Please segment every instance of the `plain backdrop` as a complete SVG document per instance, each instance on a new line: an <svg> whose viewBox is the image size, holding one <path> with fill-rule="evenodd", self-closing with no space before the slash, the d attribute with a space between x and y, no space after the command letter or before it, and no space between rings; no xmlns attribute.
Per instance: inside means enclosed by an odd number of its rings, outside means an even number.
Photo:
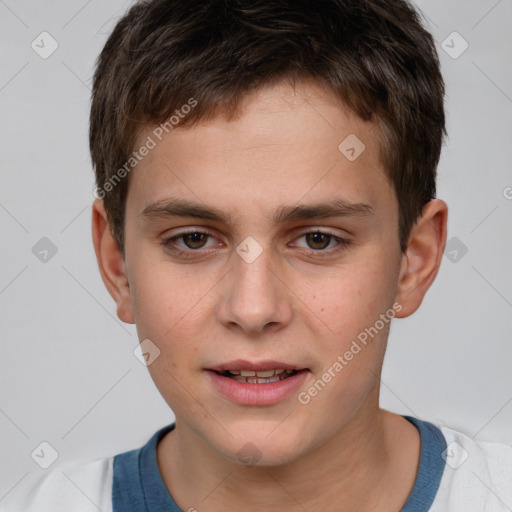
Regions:
<svg viewBox="0 0 512 512"><path fill-rule="evenodd" d="M138 342L134 327L120 322L97 269L90 232L93 179L87 139L91 79L96 58L116 21L132 2L81 0L0 0L0 85L1 153L0 219L1 239L0 264L0 500L26 477L45 473L30 455L46 441L58 454L58 461L111 455L142 445L156 430L174 418L133 351ZM512 271L512 72L510 62L512 43L512 0L433 0L416 2L436 40L447 87L448 133L439 169L438 196L449 204L449 245L438 276L419 311L408 319L394 321L382 378L382 406L396 412L450 426L478 439L512 443ZM41 247L46 248L46 261L41 261Z"/></svg>

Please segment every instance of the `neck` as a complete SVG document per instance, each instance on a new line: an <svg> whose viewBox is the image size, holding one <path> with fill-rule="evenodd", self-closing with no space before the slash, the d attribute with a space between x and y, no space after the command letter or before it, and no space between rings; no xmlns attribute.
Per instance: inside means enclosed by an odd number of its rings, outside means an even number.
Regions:
<svg viewBox="0 0 512 512"><path fill-rule="evenodd" d="M328 441L300 458L286 465L261 467L236 464L215 452L207 445L198 441L197 435L177 423L176 429L164 438L157 448L158 463L165 483L174 499L183 510L225 511L227 502L232 510L262 510L270 506L282 511L313 510L334 511L399 510L405 502L413 486L418 466L420 449L419 434L415 427L402 417L374 407L373 411L362 411Z"/></svg>

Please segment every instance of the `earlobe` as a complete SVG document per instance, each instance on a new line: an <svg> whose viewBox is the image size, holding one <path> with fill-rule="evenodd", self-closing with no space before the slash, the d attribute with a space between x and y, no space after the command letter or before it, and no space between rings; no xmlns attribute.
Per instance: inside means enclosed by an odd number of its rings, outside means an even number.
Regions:
<svg viewBox="0 0 512 512"><path fill-rule="evenodd" d="M438 199L434 199L425 205L421 216L412 228L407 249L403 255L397 291L397 301L403 306L397 317L407 317L418 309L427 291L437 275L441 262L446 241L448 208L445 202Z"/></svg>
<svg viewBox="0 0 512 512"><path fill-rule="evenodd" d="M112 235L107 216L102 199L96 199L92 208L92 234L94 247L100 273L103 281L107 289L117 305L117 316L125 323L135 323L131 301L129 281L126 271L126 266L120 250L115 240Z"/></svg>

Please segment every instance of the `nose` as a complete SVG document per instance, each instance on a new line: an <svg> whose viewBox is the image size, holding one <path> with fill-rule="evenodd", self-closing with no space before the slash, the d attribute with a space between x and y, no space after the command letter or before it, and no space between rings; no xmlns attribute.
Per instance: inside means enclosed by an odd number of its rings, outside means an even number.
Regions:
<svg viewBox="0 0 512 512"><path fill-rule="evenodd" d="M226 327L243 331L247 335L257 335L269 330L273 332L282 328L290 322L293 313L293 309L291 301L292 295L283 278L280 274L278 265L273 264L270 249L266 248L256 260L249 263L236 253L232 253L233 267L226 277L221 300L217 311L219 321Z"/></svg>

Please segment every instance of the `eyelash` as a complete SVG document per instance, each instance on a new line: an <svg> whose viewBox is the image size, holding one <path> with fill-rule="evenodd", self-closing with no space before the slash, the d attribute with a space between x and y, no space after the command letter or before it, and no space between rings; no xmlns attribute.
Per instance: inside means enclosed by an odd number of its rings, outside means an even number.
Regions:
<svg viewBox="0 0 512 512"><path fill-rule="evenodd" d="M185 250L179 249L172 245L173 242L188 235L195 234L202 234L214 238L214 234L206 230L194 230L192 231L184 232L162 240L161 244L168 250L178 257L192 258L202 251L199 249L193 249ZM350 240L338 236L328 231L316 230L307 231L298 236L297 239L301 238L309 234L314 234L318 233L330 237L339 243L334 248L328 249L302 249L308 255L313 255L316 257L321 257L329 255L335 252L341 251L351 244Z"/></svg>

